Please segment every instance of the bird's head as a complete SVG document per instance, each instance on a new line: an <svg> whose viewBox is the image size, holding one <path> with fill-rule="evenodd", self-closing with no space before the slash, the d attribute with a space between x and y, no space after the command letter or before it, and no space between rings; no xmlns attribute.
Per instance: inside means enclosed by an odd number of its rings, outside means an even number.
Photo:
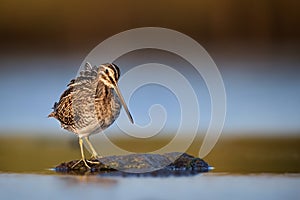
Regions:
<svg viewBox="0 0 300 200"><path fill-rule="evenodd" d="M118 67L114 64L101 64L98 71L99 73L99 78L104 84L110 88L113 88L115 91L120 100L120 101L124 108L126 112L131 123L134 123L133 119L130 113L122 95L120 91L118 86L118 82L120 75L120 71Z"/></svg>
<svg viewBox="0 0 300 200"><path fill-rule="evenodd" d="M98 71L99 73L99 77L100 81L101 81L107 86L111 88L115 88L119 79L120 75L120 71L118 67L114 64L101 64Z"/></svg>

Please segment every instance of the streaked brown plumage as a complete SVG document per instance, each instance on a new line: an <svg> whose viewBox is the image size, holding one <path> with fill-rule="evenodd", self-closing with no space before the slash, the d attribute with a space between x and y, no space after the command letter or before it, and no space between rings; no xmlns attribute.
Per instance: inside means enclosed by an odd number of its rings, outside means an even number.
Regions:
<svg viewBox="0 0 300 200"><path fill-rule="evenodd" d="M82 159L86 166L89 167L85 159L83 151L83 139L85 139L91 151L93 157L97 158L99 157L89 140L89 136L100 132L110 126L116 119L119 115L121 107L123 106L132 124L133 120L129 111L118 88L118 84L117 84L120 74L119 68L113 64L104 64L97 67L93 67L87 62L84 68L76 79L71 80L66 89L61 96L59 102L54 104L53 110L48 117L53 117L60 121L61 127L76 134L79 138L79 142L81 150Z"/></svg>

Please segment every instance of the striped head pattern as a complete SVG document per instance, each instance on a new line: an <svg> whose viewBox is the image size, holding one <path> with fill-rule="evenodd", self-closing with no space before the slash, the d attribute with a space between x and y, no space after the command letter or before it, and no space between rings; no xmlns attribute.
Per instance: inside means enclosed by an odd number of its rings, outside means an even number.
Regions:
<svg viewBox="0 0 300 200"><path fill-rule="evenodd" d="M129 111L127 106L121 93L118 86L118 82L120 75L120 71L118 67L114 64L103 64L101 65L100 65L98 70L99 76L99 80L105 85L109 87L109 88L113 88L115 91L120 100L120 101L124 108L129 118L132 124L133 122L134 124L133 119Z"/></svg>
<svg viewBox="0 0 300 200"><path fill-rule="evenodd" d="M107 86L111 88L115 88L119 79L120 75L120 71L118 67L114 64L102 64L101 66L100 64L98 71L99 75L99 79Z"/></svg>

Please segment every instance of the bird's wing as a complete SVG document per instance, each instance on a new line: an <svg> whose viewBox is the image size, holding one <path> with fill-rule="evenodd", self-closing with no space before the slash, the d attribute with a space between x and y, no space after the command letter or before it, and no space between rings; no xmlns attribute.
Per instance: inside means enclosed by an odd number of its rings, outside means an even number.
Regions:
<svg viewBox="0 0 300 200"><path fill-rule="evenodd" d="M54 112L56 113L56 117L61 123L66 125L70 125L74 124L74 113L72 108L72 104L73 86L70 85L67 90L64 91L60 98L59 102L55 104Z"/></svg>
<svg viewBox="0 0 300 200"><path fill-rule="evenodd" d="M93 67L87 62L84 67L80 72L79 75L76 79L76 81L78 81L84 79L94 79L96 78L98 73L98 68L100 67L95 66Z"/></svg>
<svg viewBox="0 0 300 200"><path fill-rule="evenodd" d="M74 105L76 108L73 101L77 98L76 94L80 96L82 94L81 90L90 91L95 90L97 89L92 87L97 79L98 66L97 68L96 66L92 67L89 63L86 63L86 64L79 74L76 78L71 80L67 86L68 88L64 91L60 97L59 102L54 104L53 109L54 111L48 116L57 118L62 124L67 125L72 125L74 124L76 120L76 116L74 116Z"/></svg>

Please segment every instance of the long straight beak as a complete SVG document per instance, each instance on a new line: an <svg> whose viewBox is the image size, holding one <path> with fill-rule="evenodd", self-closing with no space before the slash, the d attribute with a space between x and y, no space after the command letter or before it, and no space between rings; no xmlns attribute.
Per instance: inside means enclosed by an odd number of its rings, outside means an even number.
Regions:
<svg viewBox="0 0 300 200"><path fill-rule="evenodd" d="M129 111L127 106L121 93L117 84L116 84L114 88L116 92L116 93L118 96L120 100L122 105L124 108L129 119L132 124L134 123L133 119Z"/></svg>

